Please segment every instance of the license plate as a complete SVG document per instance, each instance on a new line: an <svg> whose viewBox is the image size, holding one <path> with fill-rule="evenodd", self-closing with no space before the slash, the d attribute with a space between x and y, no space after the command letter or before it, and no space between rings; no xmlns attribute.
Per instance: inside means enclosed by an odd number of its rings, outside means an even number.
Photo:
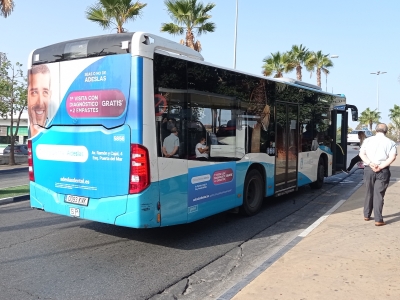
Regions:
<svg viewBox="0 0 400 300"><path fill-rule="evenodd" d="M80 210L81 209L77 208L70 207L70 215L76 217L80 217Z"/></svg>
<svg viewBox="0 0 400 300"><path fill-rule="evenodd" d="M71 195L66 195L65 200L65 202L75 204L87 206L89 198L88 197L84 197Z"/></svg>

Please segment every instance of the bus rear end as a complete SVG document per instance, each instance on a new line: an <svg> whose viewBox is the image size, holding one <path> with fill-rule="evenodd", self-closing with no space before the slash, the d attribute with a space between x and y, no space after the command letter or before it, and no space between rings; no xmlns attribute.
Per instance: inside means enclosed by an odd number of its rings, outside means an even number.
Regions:
<svg viewBox="0 0 400 300"><path fill-rule="evenodd" d="M129 51L130 43L133 33L127 33L71 41L57 44L32 51L29 61L28 105L30 138L28 143L29 147L30 198L32 207L58 214L125 226L138 228L159 226L157 205L158 201L158 188L150 183L148 150L142 146L142 98L143 62L141 57L132 57Z"/></svg>

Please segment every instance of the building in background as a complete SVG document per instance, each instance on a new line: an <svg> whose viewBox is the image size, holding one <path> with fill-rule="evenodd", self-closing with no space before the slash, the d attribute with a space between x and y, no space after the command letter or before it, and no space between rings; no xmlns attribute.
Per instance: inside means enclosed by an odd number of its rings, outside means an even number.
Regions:
<svg viewBox="0 0 400 300"><path fill-rule="evenodd" d="M3 150L11 141L10 131L11 129L10 118L5 119L1 118L0 119L0 154L4 153L3 152ZM18 136L16 137L16 141L21 144L26 143L27 143L28 135L28 113L24 112L21 117L21 118L18 131ZM14 114L14 123L13 130L15 133L18 116Z"/></svg>

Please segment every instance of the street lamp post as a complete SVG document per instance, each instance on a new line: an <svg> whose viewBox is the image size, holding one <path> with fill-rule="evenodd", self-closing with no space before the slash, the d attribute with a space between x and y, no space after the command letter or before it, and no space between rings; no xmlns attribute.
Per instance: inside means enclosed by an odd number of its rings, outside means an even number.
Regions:
<svg viewBox="0 0 400 300"><path fill-rule="evenodd" d="M236 55L237 39L237 31L238 15L238 0L236 0L236 15L235 26L235 30L234 47L234 60L233 67L235 70L236 66Z"/></svg>
<svg viewBox="0 0 400 300"><path fill-rule="evenodd" d="M379 112L379 75L387 73L388 72L384 72L378 71L376 72L372 72L369 74L373 74L377 75L377 112Z"/></svg>
<svg viewBox="0 0 400 300"><path fill-rule="evenodd" d="M337 58L340 56L338 55L332 55L329 57L333 58ZM326 72L326 93L327 91L327 78L328 74Z"/></svg>

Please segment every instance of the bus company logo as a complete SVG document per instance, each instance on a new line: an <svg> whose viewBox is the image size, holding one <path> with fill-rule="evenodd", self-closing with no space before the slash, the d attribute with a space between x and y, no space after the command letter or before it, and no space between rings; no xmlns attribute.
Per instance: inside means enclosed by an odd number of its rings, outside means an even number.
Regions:
<svg viewBox="0 0 400 300"><path fill-rule="evenodd" d="M219 170L213 173L213 183L217 185L217 184L221 184L229 182L233 180L233 170L231 169L225 169L223 170Z"/></svg>
<svg viewBox="0 0 400 300"><path fill-rule="evenodd" d="M87 161L88 157L88 151L85 146L65 145L57 145L39 144L36 148L36 155L38 159L43 160L53 161L76 162L80 162L82 163Z"/></svg>
<svg viewBox="0 0 400 300"><path fill-rule="evenodd" d="M210 180L211 176L209 174L205 174L205 175L196 176L191 178L191 183L193 184L197 184L202 182L206 182Z"/></svg>
<svg viewBox="0 0 400 300"><path fill-rule="evenodd" d="M115 142L124 142L125 140L125 136L123 135L115 135L113 138Z"/></svg>
<svg viewBox="0 0 400 300"><path fill-rule="evenodd" d="M193 213L198 211L198 205L196 205L188 207L188 213Z"/></svg>

